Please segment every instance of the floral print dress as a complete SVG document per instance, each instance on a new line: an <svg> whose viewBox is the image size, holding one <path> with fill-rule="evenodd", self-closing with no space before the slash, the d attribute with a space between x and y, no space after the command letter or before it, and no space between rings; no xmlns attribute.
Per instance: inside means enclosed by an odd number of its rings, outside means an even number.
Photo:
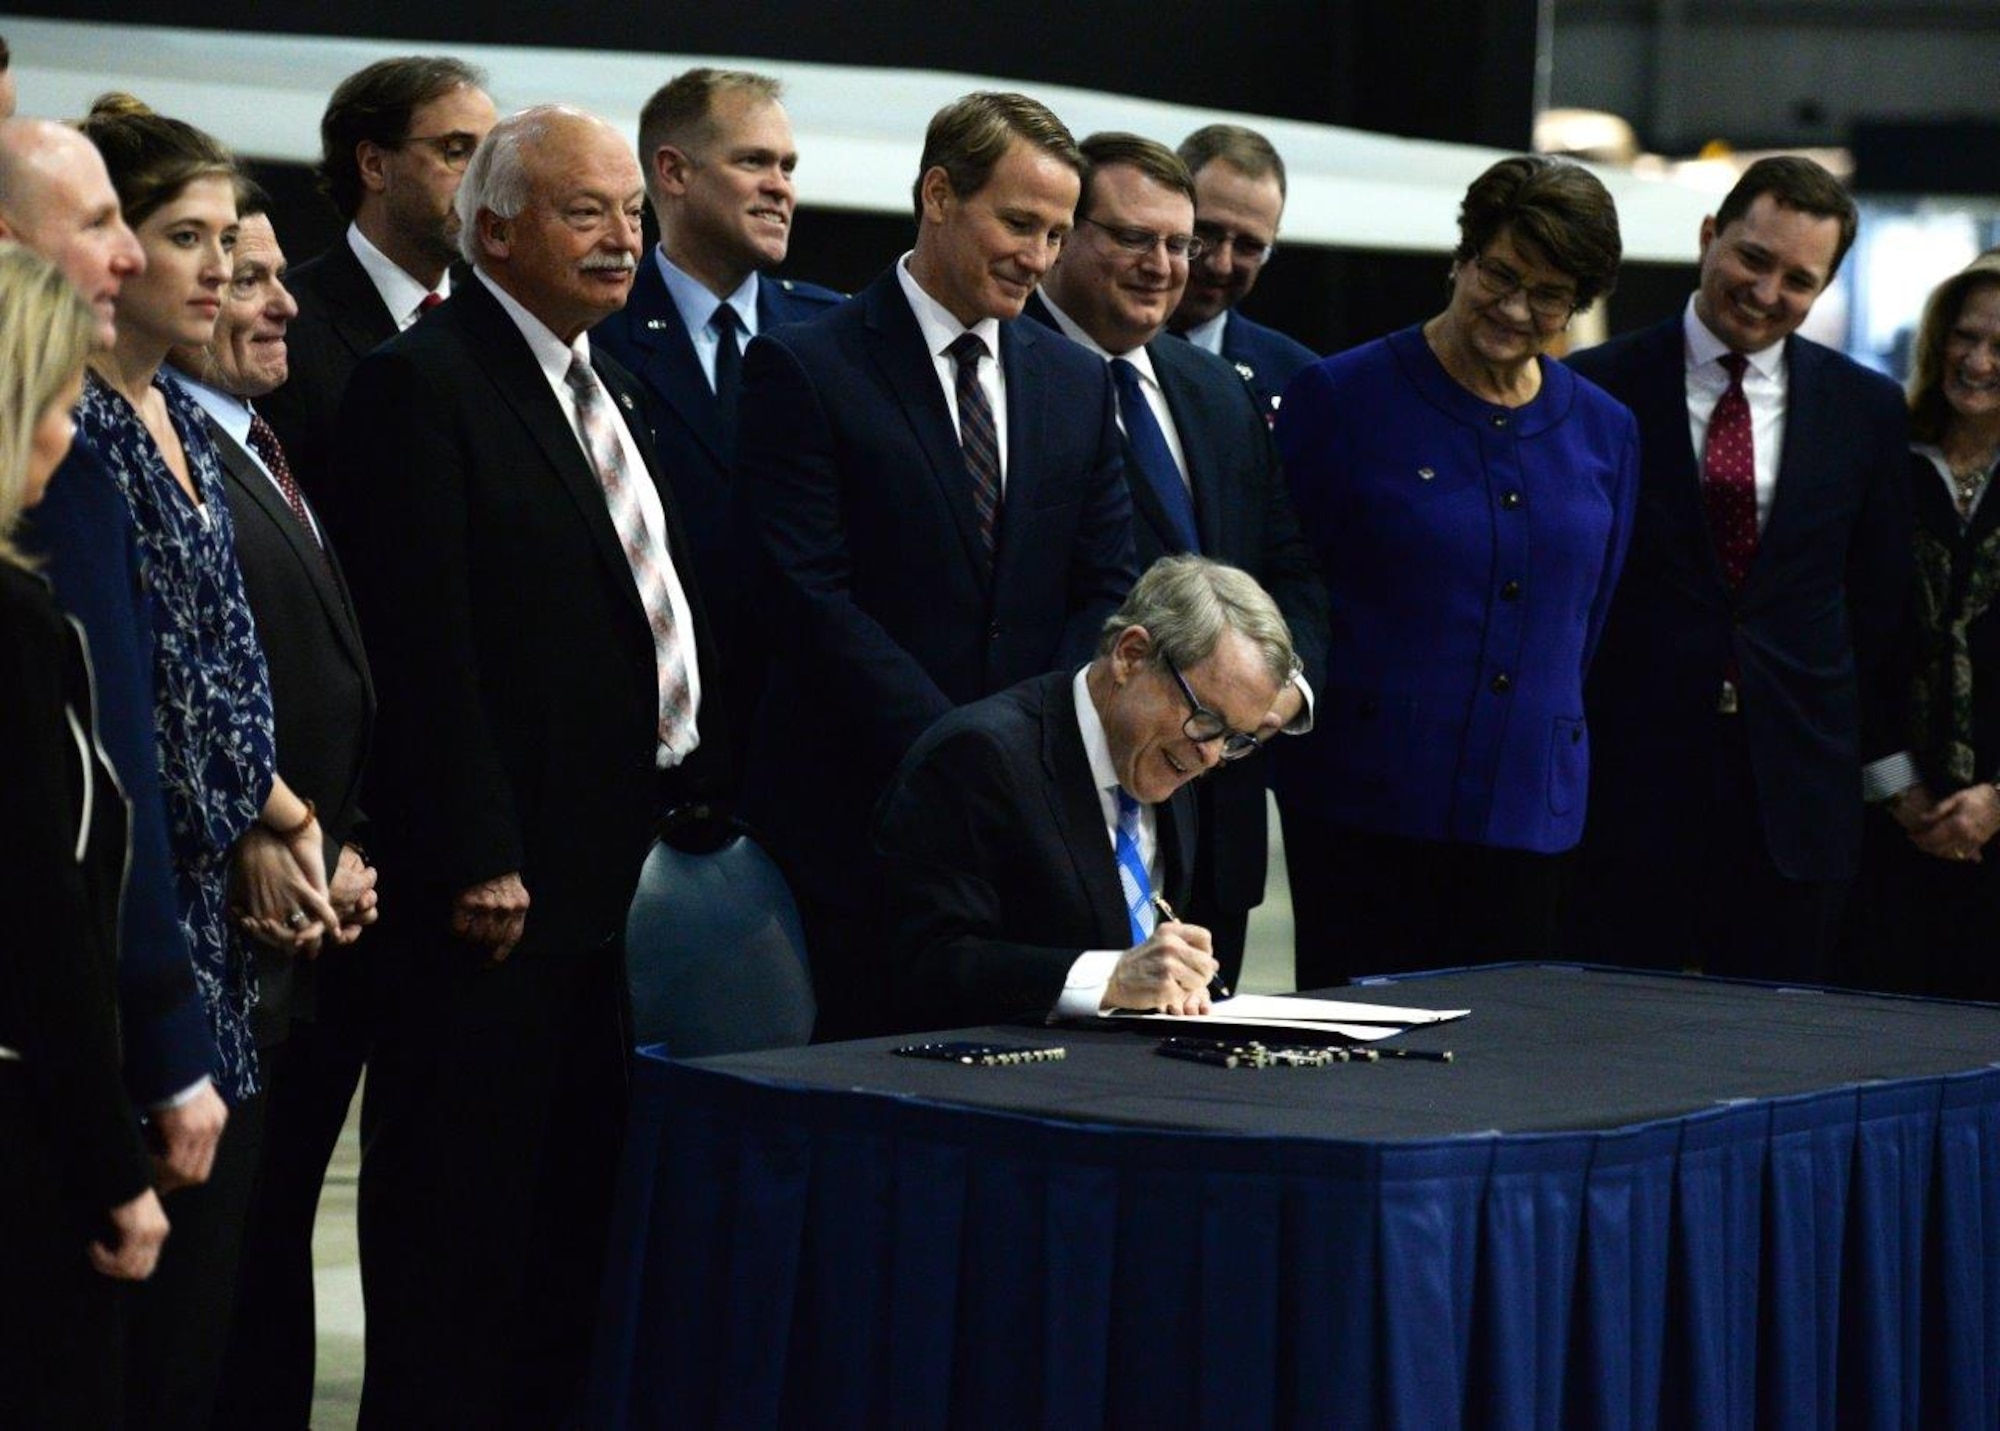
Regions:
<svg viewBox="0 0 2000 1431"><path fill-rule="evenodd" d="M155 643L155 726L174 863L179 916L218 1051L217 1088L234 1105L257 1093L260 1083L250 1015L258 1000L253 965L227 913L229 852L258 817L274 782L275 742L268 674L244 591L218 458L199 406L164 374L155 378L183 447L200 505L191 504L133 406L92 372L78 414L78 438L91 446L123 493L135 524Z"/></svg>

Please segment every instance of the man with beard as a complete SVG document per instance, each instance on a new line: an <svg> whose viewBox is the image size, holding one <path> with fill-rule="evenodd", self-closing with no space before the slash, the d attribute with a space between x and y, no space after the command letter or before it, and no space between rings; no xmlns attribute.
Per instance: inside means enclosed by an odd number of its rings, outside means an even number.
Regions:
<svg viewBox="0 0 2000 1431"><path fill-rule="evenodd" d="M329 508L340 499L341 477L328 469L332 426L350 376L360 357L408 326L451 292L458 224L452 201L477 144L493 126L497 115L479 70L450 57L412 56L378 60L338 85L321 120L320 187L349 224L341 242L290 272L288 285L300 308L289 334L290 378L260 406L284 447L300 485L320 508Z"/></svg>

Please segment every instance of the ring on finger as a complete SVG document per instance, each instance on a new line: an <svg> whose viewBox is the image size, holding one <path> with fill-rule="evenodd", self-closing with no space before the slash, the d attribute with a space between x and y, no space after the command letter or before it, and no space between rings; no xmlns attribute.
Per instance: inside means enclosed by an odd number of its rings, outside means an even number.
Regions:
<svg viewBox="0 0 2000 1431"><path fill-rule="evenodd" d="M307 917L303 910L295 908L287 916L284 922L287 928L296 931L305 928L309 922Z"/></svg>

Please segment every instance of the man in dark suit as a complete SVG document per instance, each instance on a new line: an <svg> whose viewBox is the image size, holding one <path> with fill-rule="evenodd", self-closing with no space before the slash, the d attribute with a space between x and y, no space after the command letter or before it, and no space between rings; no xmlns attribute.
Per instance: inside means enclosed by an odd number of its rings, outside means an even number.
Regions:
<svg viewBox="0 0 2000 1431"><path fill-rule="evenodd" d="M688 530L696 572L721 654L717 694L734 722L749 722L761 691L770 649L754 620L758 568L731 479L743 347L762 331L817 316L842 299L832 290L769 275L785 260L794 216L793 172L799 159L777 81L761 74L703 67L679 75L652 96L640 114L638 146L661 241L642 263L629 304L594 331L592 341L631 370L646 389L646 417Z"/></svg>
<svg viewBox="0 0 2000 1431"><path fill-rule="evenodd" d="M147 1116L161 1191L202 1183L208 1178L228 1114L209 1077L216 1054L178 918L155 738L152 639L129 510L122 495L93 452L78 443L53 476L47 495L22 528L23 545L40 559L62 605L85 626L93 663L100 736L132 804L130 869L121 909L118 986L125 1079L135 1106ZM22 243L56 264L99 315L98 345L107 350L116 338L115 303L124 283L144 270L145 255L123 219L118 198L97 149L71 127L40 119L0 122L0 237Z"/></svg>
<svg viewBox="0 0 2000 1431"><path fill-rule="evenodd" d="M377 933L401 972L370 1066L360 1230L369 1335L362 1425L569 1425L587 1353L624 1103L623 925L660 802L696 796L723 734L704 712L702 678L712 659L671 495L660 484L634 381L589 344L588 329L624 303L638 260L644 185L631 149L602 121L566 106L539 106L505 118L480 146L458 196L465 253L476 269L449 301L357 367L343 408L340 462L353 496L336 522L382 698L366 793L388 914Z"/></svg>
<svg viewBox="0 0 2000 1431"><path fill-rule="evenodd" d="M1242 572L1198 557L1178 556L1154 564L1103 629L1096 658L1082 669L1039 676L946 716L913 746L883 799L875 835L895 915L896 989L920 1026L950 1026L1053 1013L1087 1017L1106 1007L1204 1013L1217 967L1207 929L1174 921L1171 902L1186 894L1200 845L1225 836L1199 825L1188 782L1257 748L1256 730L1297 667L1284 620L1270 597Z"/></svg>
<svg viewBox="0 0 2000 1431"><path fill-rule="evenodd" d="M311 1238L328 1151L344 1119L354 1081L323 1077L327 1041L314 1036L323 1002L343 1025L361 1021L340 1003L358 997L358 981L343 976L322 987L320 975L353 957L347 948L376 917L375 874L361 853L359 793L374 705L373 685L346 585L326 533L294 480L286 452L252 403L284 383L287 370L286 330L297 309L284 284L285 264L260 189L239 184L239 233L214 339L207 347L170 353L177 378L208 414L208 432L221 456L239 563L270 673L280 772L293 790L314 803L324 832L330 896L343 925L323 946L324 961L303 964L288 949L257 948L260 1002L253 1020L267 1096L252 1104L254 1127L238 1116L219 1164L243 1167L247 1213L231 1220L243 1229L241 1243L210 1264L219 1274L211 1295L235 1297L234 1314L213 1319L231 1329L213 1421L219 1426L296 1424L310 1418L315 1345Z"/></svg>
<svg viewBox="0 0 2000 1431"><path fill-rule="evenodd" d="M1129 134L1101 134L1082 141L1086 165L1076 229L1029 310L1110 365L1119 399L1138 556L1145 565L1165 554L1194 551L1245 569L1273 595L1289 626L1305 670L1284 686L1259 728L1265 735L1310 728L1309 683L1322 678L1327 624L1326 595L1297 524L1269 434L1249 389L1225 361L1161 333L1202 246L1192 231L1195 190L1184 164L1164 145ZM1227 985L1240 977L1249 911L1265 897L1267 763L1261 756L1234 763L1197 787L1203 826L1216 837L1202 841L1189 915L1210 930Z"/></svg>
<svg viewBox="0 0 2000 1431"><path fill-rule="evenodd" d="M746 765L745 812L771 839L799 887L825 1038L880 1028L883 927L866 826L876 798L911 742L946 711L1088 655L1100 625L1134 580L1131 517L1110 385L1103 364L1018 314L1070 229L1080 162L1071 135L1047 109L1022 95L975 94L949 105L931 120L915 194L919 229L914 249L855 299L812 321L759 336L746 353L737 472L763 554L774 571L768 609L775 657Z"/></svg>
<svg viewBox="0 0 2000 1431"><path fill-rule="evenodd" d="M319 185L349 226L339 242L291 272L288 285L301 310L288 335L290 378L259 404L291 460L299 483L321 509L340 499L341 477L330 469L335 423L349 377L362 356L415 322L421 312L450 295L458 225L453 200L468 161L497 116L480 70L448 57L408 56L379 60L341 81L322 116Z"/></svg>
<svg viewBox="0 0 2000 1431"><path fill-rule="evenodd" d="M1293 338L1246 318L1238 306L1249 295L1274 251L1286 198L1286 176L1282 158L1263 135L1239 125L1213 124L1193 132L1182 143L1177 153L1195 179L1196 232L1204 244L1202 257L1192 265L1188 284L1170 321L1171 331L1230 361L1255 394L1267 422L1274 420L1285 384L1318 356Z"/></svg>
<svg viewBox="0 0 2000 1431"><path fill-rule="evenodd" d="M1794 333L1853 241L1855 209L1838 182L1810 160L1783 156L1754 163L1701 229L1700 285L1683 315L1577 355L1572 366L1633 409L1642 437L1642 478L1634 539L1585 693L1592 738L1591 788L1569 945L1582 958L1765 978L1822 979L1862 834L1863 764L1898 748L1881 673L1903 611L1911 551L1903 402L1893 383Z"/></svg>

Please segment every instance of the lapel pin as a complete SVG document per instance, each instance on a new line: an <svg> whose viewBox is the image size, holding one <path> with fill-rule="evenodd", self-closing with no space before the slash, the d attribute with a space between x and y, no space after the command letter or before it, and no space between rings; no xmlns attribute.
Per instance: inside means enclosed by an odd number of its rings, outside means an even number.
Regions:
<svg viewBox="0 0 2000 1431"><path fill-rule="evenodd" d="M658 318L647 319L645 326L652 331L661 331L665 329L667 325L665 320Z"/></svg>
<svg viewBox="0 0 2000 1431"><path fill-rule="evenodd" d="M635 401L629 393L621 392L618 395L620 403L627 411L631 411L635 409Z"/></svg>
<svg viewBox="0 0 2000 1431"><path fill-rule="evenodd" d="M1434 479L1435 475L1435 471L1429 466L1418 468L1416 474L1420 481L1428 482Z"/></svg>
<svg viewBox="0 0 2000 1431"><path fill-rule="evenodd" d="M1254 381L1255 376L1254 369L1246 363L1238 362L1234 364L1236 370L1244 381L1249 382Z"/></svg>

